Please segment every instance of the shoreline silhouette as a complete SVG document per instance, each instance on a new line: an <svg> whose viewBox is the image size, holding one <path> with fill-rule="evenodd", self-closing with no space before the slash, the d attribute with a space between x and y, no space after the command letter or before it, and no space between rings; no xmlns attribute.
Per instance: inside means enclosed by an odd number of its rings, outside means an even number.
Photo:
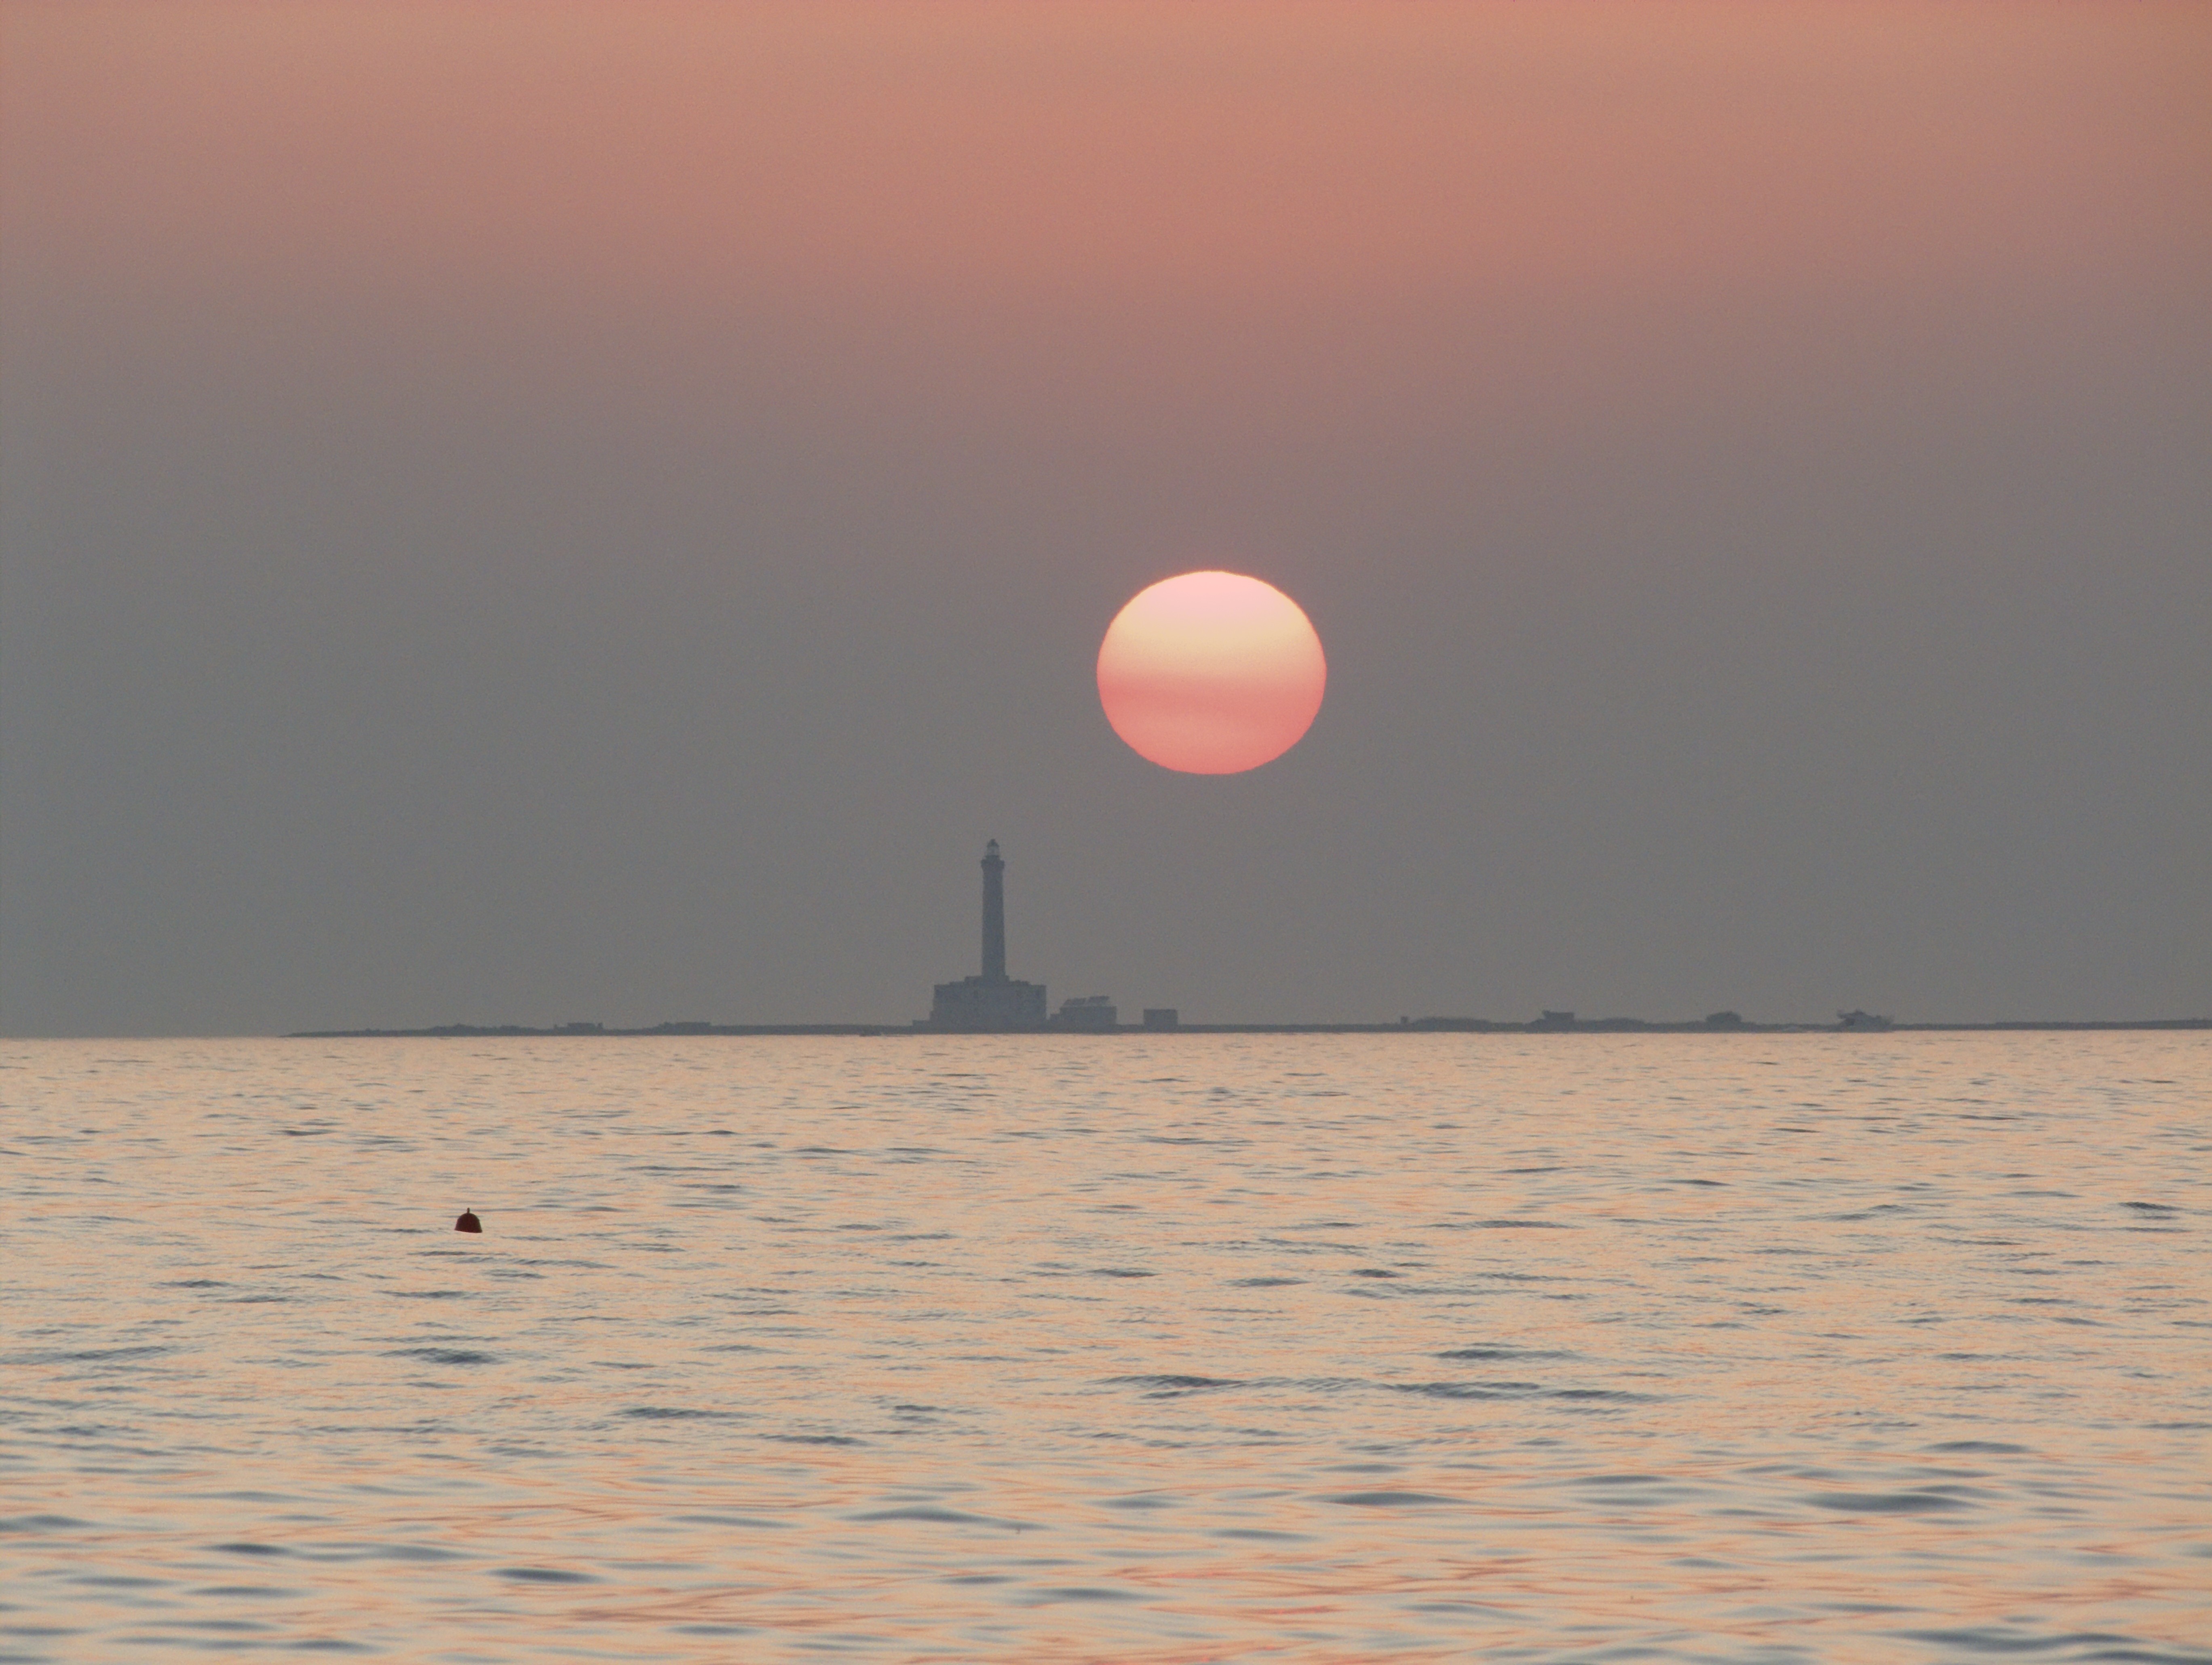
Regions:
<svg viewBox="0 0 2212 1665"><path fill-rule="evenodd" d="M1631 1017L1541 1019L1522 1021L1441 1016L1402 1019L1394 1022L1179 1022L1169 1028L1131 1023L1078 1028L1041 1026L987 1031L948 1030L916 1023L853 1021L787 1024L671 1022L634 1027L574 1022L555 1026L447 1024L407 1028L365 1027L289 1031L281 1038L610 1038L722 1037L929 1037L974 1032L1041 1037L1342 1033L1365 1034L1498 1033L1502 1034L1598 1034L1645 1033L1709 1034L1987 1032L1993 1032L2173 1031L2212 1030L2212 1017L2108 1020L2005 1020L1945 1023L1886 1019L1856 1021L1845 1017L1828 1023L1642 1020Z"/></svg>

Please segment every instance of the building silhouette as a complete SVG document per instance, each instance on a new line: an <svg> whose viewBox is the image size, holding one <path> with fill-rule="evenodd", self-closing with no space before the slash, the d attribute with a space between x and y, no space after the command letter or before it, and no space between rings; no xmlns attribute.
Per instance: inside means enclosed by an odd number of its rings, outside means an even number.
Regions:
<svg viewBox="0 0 2212 1665"><path fill-rule="evenodd" d="M1055 1027L1097 1031L1113 1031L1119 1027L1118 1010L1109 996L1095 995L1066 1000L1053 1020Z"/></svg>
<svg viewBox="0 0 2212 1665"><path fill-rule="evenodd" d="M1047 991L1044 984L1011 979L1006 976L1003 862L996 839L988 842L982 861L981 974L935 985L928 1027L972 1032L1000 1032L1042 1028L1048 1020Z"/></svg>

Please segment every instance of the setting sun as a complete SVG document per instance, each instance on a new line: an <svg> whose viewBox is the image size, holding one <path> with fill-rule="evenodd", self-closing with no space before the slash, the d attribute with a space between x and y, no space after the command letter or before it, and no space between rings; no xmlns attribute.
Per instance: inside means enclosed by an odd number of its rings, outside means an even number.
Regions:
<svg viewBox="0 0 2212 1665"><path fill-rule="evenodd" d="M1322 705L1327 666L1318 637L1304 613L1291 597L1260 579L1220 571L1189 572L1152 585L1131 600L1114 619L1101 645L1097 674L1102 705L1116 735L1146 760L1186 773L1219 774L1246 772L1283 754L1304 735Z"/></svg>

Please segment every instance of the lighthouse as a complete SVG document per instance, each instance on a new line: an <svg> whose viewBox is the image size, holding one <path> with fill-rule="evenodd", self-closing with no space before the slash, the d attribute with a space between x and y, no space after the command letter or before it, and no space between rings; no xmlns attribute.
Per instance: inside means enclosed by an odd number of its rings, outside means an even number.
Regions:
<svg viewBox="0 0 2212 1665"><path fill-rule="evenodd" d="M934 985L932 1011L926 1026L940 1029L989 1032L1042 1028L1047 1020L1047 994L1045 985L1012 979L1006 974L1004 873L1006 864L996 839L988 842L981 861L981 974Z"/></svg>

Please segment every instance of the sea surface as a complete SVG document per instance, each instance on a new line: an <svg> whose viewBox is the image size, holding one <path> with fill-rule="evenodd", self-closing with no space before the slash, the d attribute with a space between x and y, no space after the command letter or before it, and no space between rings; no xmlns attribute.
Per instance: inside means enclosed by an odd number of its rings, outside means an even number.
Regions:
<svg viewBox="0 0 2212 1665"><path fill-rule="evenodd" d="M0 1044L0 1660L73 1662L344 1655L413 1660L2212 1662L2212 1034L1496 1035L84 1042Z"/></svg>

